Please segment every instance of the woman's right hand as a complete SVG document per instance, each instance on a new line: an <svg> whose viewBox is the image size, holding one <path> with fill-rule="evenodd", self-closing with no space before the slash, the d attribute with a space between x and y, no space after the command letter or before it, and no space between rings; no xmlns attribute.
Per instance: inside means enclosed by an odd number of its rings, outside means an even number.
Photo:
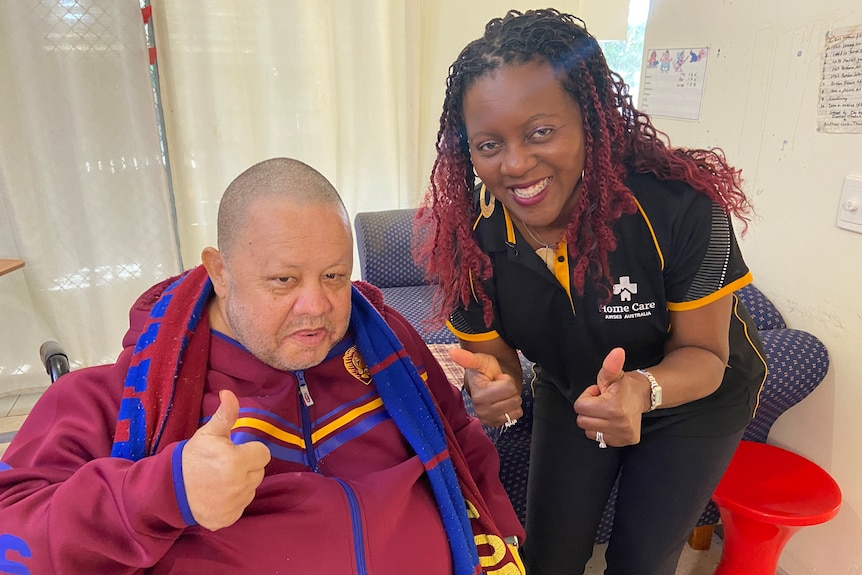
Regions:
<svg viewBox="0 0 862 575"><path fill-rule="evenodd" d="M522 381L503 371L496 357L485 353L476 353L460 348L449 349L449 354L452 360L465 369L465 381L477 415L481 422L489 426L499 426L518 419L523 415L521 404L521 395Z"/></svg>

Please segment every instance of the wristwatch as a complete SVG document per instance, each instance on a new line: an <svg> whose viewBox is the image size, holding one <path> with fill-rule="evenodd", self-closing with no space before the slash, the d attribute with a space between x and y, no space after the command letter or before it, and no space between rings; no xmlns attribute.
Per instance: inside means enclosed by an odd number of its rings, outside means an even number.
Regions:
<svg viewBox="0 0 862 575"><path fill-rule="evenodd" d="M638 369L636 371L646 377L650 384L650 406L647 412L651 412L657 408L662 404L662 389L653 375L649 371Z"/></svg>

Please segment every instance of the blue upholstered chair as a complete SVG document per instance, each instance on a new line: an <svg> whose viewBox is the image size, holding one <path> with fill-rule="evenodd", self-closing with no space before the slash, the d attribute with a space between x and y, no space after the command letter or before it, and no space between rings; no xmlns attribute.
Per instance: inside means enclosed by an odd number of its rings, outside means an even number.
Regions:
<svg viewBox="0 0 862 575"><path fill-rule="evenodd" d="M355 220L356 240L362 279L380 288L383 293L385 303L399 311L420 333L427 343L457 343L456 338L445 328L430 331L426 325L435 288L425 281L423 272L414 263L411 253L412 224L416 209L395 210L357 213Z"/></svg>
<svg viewBox="0 0 862 575"><path fill-rule="evenodd" d="M358 213L355 224L362 279L378 286L383 292L385 301L403 314L418 329L432 349L445 368L453 367L439 344L454 344L457 340L445 329L430 332L425 325L435 287L427 284L421 271L413 262L410 249L415 208L389 211ZM828 352L822 342L807 332L788 328L780 313L762 292L750 284L736 294L754 319L765 348L768 373L756 414L745 431L744 438L753 441L766 442L770 430L777 417L810 394L825 377L829 364ZM529 385L533 377L532 363L521 356L525 383L522 397L524 414L517 424L503 433L498 429L485 428L495 442L501 459L501 478L520 518L524 522L526 506L526 482L528 471L532 413L532 396ZM689 542L694 548L707 549L711 540L714 526L719 522L719 512L711 501L700 518ZM616 493L615 487L608 502L596 536L596 543L607 542L612 528ZM465 395L468 409L472 407Z"/></svg>

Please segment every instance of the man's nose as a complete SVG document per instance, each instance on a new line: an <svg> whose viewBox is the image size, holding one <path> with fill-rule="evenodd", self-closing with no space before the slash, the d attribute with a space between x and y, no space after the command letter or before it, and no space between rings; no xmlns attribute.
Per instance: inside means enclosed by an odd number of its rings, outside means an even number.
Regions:
<svg viewBox="0 0 862 575"><path fill-rule="evenodd" d="M329 311L331 307L327 292L323 285L319 282L309 282L301 286L293 306L295 313L299 315L320 315Z"/></svg>

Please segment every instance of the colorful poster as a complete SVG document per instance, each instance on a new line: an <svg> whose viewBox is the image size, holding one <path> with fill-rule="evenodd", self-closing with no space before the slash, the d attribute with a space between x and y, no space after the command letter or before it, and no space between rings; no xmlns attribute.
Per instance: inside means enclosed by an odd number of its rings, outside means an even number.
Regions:
<svg viewBox="0 0 862 575"><path fill-rule="evenodd" d="M650 115L681 119L699 120L708 56L708 47L678 49L648 49L639 108Z"/></svg>

